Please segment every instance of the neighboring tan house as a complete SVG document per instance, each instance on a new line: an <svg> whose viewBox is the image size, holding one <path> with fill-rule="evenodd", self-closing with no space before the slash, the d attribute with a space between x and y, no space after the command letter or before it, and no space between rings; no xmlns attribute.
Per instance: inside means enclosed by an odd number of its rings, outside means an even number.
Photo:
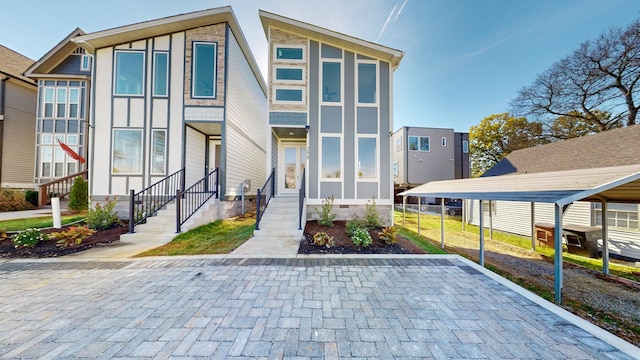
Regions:
<svg viewBox="0 0 640 360"><path fill-rule="evenodd" d="M87 159L86 151L88 140L86 134L89 129L88 122L91 75L91 56L85 53L84 49L71 41L74 37L85 34L81 29L77 28L25 71L25 75L37 81L38 87L38 103L35 118L37 122L35 128L36 134L34 183L39 184L46 183L56 179L74 175L86 169L87 164L75 159L63 150L59 142L65 144L77 154Z"/></svg>
<svg viewBox="0 0 640 360"><path fill-rule="evenodd" d="M314 210L321 206L324 199L334 197L333 213L340 219L348 219L356 215L363 217L365 205L375 200L378 211L386 220L390 219L393 202L393 186L391 152L391 134L393 127L393 74L405 53L398 50L261 10L259 14L269 45L269 61L268 122L269 128L267 170L275 169L276 195L297 195L304 177L306 194L307 218L318 218Z"/></svg>
<svg viewBox="0 0 640 360"><path fill-rule="evenodd" d="M468 133L455 132L451 129L419 127L402 127L393 134L393 175L396 192L404 191L431 181L470 178L470 173L468 143ZM435 201L431 198L430 202Z"/></svg>
<svg viewBox="0 0 640 360"><path fill-rule="evenodd" d="M219 195L223 211L236 211L245 179L257 186L265 182L265 166L267 154L266 85L231 8L222 7L148 21L77 36L71 40L92 56L93 80L89 118L89 189L94 202L117 196L125 203L130 190L138 191L184 168L183 189L193 184L215 169L219 167ZM128 214L127 206L119 203L119 209Z"/></svg>
<svg viewBox="0 0 640 360"><path fill-rule="evenodd" d="M514 151L486 172L482 177L512 174L541 173L555 171L609 167L640 164L638 148L640 143L640 125L634 125L588 136L581 137ZM608 203L608 229L610 240L610 253L640 259L640 205L634 204ZM531 237L530 202L491 201L492 212L490 220L494 229ZM575 202L569 208L563 219L563 224L573 224L585 226L601 226L601 203ZM535 222L540 223L554 223L554 211L553 204L535 203ZM468 220L475 225L479 223L477 201L469 201ZM485 202L484 211L485 225L489 222L488 202Z"/></svg>
<svg viewBox="0 0 640 360"><path fill-rule="evenodd" d="M34 189L34 152L35 144L37 88L36 83L31 79L23 75L24 71L33 64L32 60L12 50L0 45L0 187Z"/></svg>

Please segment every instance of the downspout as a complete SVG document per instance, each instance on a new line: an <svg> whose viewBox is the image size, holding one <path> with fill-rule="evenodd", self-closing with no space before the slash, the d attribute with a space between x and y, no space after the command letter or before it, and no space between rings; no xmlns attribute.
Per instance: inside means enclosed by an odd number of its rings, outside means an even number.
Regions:
<svg viewBox="0 0 640 360"><path fill-rule="evenodd" d="M2 180L2 171L3 153L2 153L4 138L4 125L5 103L5 92L6 88L5 84L8 79L8 76L4 76L3 78L0 78L0 184Z"/></svg>

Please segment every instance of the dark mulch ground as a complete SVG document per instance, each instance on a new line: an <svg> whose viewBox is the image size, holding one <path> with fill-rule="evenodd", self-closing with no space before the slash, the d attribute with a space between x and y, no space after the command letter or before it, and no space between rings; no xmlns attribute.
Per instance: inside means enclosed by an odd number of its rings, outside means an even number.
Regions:
<svg viewBox="0 0 640 360"><path fill-rule="evenodd" d="M120 235L128 231L128 226L125 224L121 225L117 225L109 229L98 231L93 235L86 239L80 245L73 245L65 247L59 247L55 240L45 241L32 248L15 248L10 238L0 240L0 258L45 258L62 256L86 250L98 246L104 246L119 240ZM51 229L43 230L43 233L57 232L66 230L69 226L64 226L60 229Z"/></svg>
<svg viewBox="0 0 640 360"><path fill-rule="evenodd" d="M378 230L371 230L370 234L373 240L373 244L366 248L360 248L355 246L346 234L345 221L334 221L334 227L325 227L318 225L317 221L307 221L304 231L304 238L300 243L298 253L301 254L426 254L423 250L402 236L398 235L398 243L393 245L387 245L378 237ZM318 246L313 244L313 235L321 231L326 232L329 236L333 236L334 246L329 248Z"/></svg>

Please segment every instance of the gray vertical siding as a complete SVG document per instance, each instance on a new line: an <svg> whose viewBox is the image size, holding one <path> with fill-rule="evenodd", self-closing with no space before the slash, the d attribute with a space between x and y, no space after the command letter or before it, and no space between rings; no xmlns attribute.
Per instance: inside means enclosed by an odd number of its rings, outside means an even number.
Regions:
<svg viewBox="0 0 640 360"><path fill-rule="evenodd" d="M389 135L391 122L390 105L391 98L390 89L390 84L389 80L390 74L389 64L385 62L380 62L380 137L380 199L391 199L391 186L390 155L390 137Z"/></svg>
<svg viewBox="0 0 640 360"><path fill-rule="evenodd" d="M319 162L318 150L319 118L318 120L319 108L319 44L314 41L310 41L309 58L309 144L309 164L313 164L309 168L309 198L314 199L319 199L318 179L319 177L318 170L318 160Z"/></svg>
<svg viewBox="0 0 640 360"><path fill-rule="evenodd" d="M343 153L344 169L344 199L355 199L355 174L357 170L355 164L355 156L353 156L355 152L355 116L354 112L355 106L355 86L354 53L345 51L344 72L344 149Z"/></svg>

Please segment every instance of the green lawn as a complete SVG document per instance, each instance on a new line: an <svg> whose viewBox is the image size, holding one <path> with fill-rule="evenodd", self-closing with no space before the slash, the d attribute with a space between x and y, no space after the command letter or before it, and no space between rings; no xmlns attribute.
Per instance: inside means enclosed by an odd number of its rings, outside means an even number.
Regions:
<svg viewBox="0 0 640 360"><path fill-rule="evenodd" d="M45 228L53 226L53 220L52 216L45 216L32 218L10 220L0 221L0 230L7 232L21 231L30 228ZM73 223L81 220L85 218L87 214L76 214L72 215L62 216L61 219L62 225Z"/></svg>
<svg viewBox="0 0 640 360"><path fill-rule="evenodd" d="M238 217L225 220L220 220L199 227L178 235L170 243L143 253L137 256L195 255L208 254L227 254L252 237L255 226L255 218L251 217Z"/></svg>
<svg viewBox="0 0 640 360"><path fill-rule="evenodd" d="M445 243L447 238L458 238L468 240L477 240L479 236L479 227L470 224L465 225L465 231L462 231L462 224L460 218L452 217L445 217ZM420 222L421 233L422 237L426 237L432 239L440 239L440 216L421 214ZM531 248L531 238L501 232L493 230L493 240L502 242L516 246L520 248L530 250ZM563 260L575 264L599 271L602 271L602 259L594 259L573 254L567 252L563 252ZM611 261L609 265L610 274L630 279L636 281L640 281L640 271L638 268L617 264ZM417 233L417 214L407 212L405 218L405 227L410 230ZM536 252L552 260L554 255L554 249L542 246L536 246ZM397 227L402 231L402 211L394 211L394 221ZM485 228L485 239L489 240L489 229Z"/></svg>

